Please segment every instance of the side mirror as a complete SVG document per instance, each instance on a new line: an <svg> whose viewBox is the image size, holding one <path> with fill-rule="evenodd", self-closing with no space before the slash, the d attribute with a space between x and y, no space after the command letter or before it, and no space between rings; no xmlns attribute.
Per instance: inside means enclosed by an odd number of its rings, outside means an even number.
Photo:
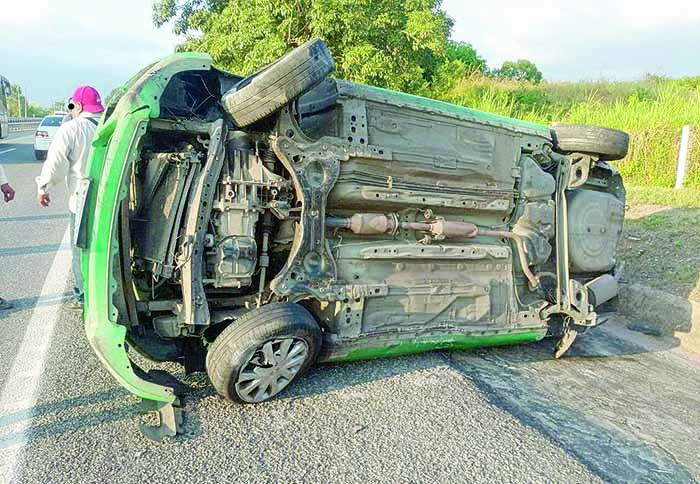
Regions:
<svg viewBox="0 0 700 484"><path fill-rule="evenodd" d="M6 97L9 97L11 94L11 90L9 81L3 79L1 83L2 84L1 86L3 90Z"/></svg>

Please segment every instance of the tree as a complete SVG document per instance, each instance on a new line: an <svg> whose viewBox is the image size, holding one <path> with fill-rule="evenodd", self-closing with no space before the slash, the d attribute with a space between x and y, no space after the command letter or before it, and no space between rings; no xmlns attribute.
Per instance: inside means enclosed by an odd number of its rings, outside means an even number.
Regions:
<svg viewBox="0 0 700 484"><path fill-rule="evenodd" d="M25 117L25 113L27 117L42 117L52 112L48 107L43 107L37 103L29 101L19 85L14 84L10 84L10 96L6 97L8 112L8 117Z"/></svg>
<svg viewBox="0 0 700 484"><path fill-rule="evenodd" d="M464 42L458 42L450 40L447 45L446 55L446 59L448 62L461 61L470 72L486 72L487 68L486 61L479 55L471 44Z"/></svg>
<svg viewBox="0 0 700 484"><path fill-rule="evenodd" d="M206 17L208 13L221 13L228 0L162 0L154 2L153 7L153 22L157 27L161 27L169 21L174 20L173 31L178 35L188 35L202 27L202 22Z"/></svg>
<svg viewBox="0 0 700 484"><path fill-rule="evenodd" d="M449 93L459 81L469 78L474 74L486 72L488 68L485 60L479 56L471 44L463 42L456 42L451 40L447 42L446 55L432 77L429 96L439 99L447 99Z"/></svg>
<svg viewBox="0 0 700 484"><path fill-rule="evenodd" d="M440 8L442 0L256 0L252 1L226 0L162 0L154 4L154 22L158 27L173 20L175 33L187 35L187 41L177 50L196 50L208 52L219 66L241 75L249 74L311 38L318 37L325 40L334 56L336 67L335 75L348 80L425 95L434 75L450 56L465 63L470 55L465 44L454 44L450 50L448 40L453 20ZM478 58L474 52L473 60Z"/></svg>
<svg viewBox="0 0 700 484"><path fill-rule="evenodd" d="M25 105L27 104L27 100L19 85L11 84L10 88L11 94L6 99L8 111L8 115L11 117L23 117L25 110Z"/></svg>
<svg viewBox="0 0 700 484"><path fill-rule="evenodd" d="M30 101L28 105L27 116L37 118L43 117L52 113L53 111L46 107L44 107L37 103Z"/></svg>
<svg viewBox="0 0 700 484"><path fill-rule="evenodd" d="M542 82L543 76L535 64L528 60L521 59L514 62L512 61L508 61L504 62L501 68L493 71L492 73L495 77L507 79L511 79L521 81L527 81L535 83Z"/></svg>

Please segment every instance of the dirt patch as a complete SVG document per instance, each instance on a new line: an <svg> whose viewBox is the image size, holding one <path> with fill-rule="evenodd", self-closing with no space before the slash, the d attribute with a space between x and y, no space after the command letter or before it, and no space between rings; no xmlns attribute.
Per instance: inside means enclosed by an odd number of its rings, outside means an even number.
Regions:
<svg viewBox="0 0 700 484"><path fill-rule="evenodd" d="M655 205L638 205L630 207L627 211L622 237L618 251L620 259L624 264L623 281L634 284L640 284L657 289L670 292L693 301L700 301L700 208L674 208Z"/></svg>
<svg viewBox="0 0 700 484"><path fill-rule="evenodd" d="M625 213L625 220L638 220L664 211L669 210L670 207L658 205L637 205L633 206L628 206Z"/></svg>

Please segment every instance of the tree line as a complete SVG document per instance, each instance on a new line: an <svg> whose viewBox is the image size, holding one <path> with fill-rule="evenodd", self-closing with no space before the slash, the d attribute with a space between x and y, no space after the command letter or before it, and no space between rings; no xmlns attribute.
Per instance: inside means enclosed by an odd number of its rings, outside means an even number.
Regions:
<svg viewBox="0 0 700 484"><path fill-rule="evenodd" d="M42 117L51 113L50 109L43 107L37 103L29 101L20 86L15 84L10 83L10 96L6 96L6 100L8 115L10 117Z"/></svg>
<svg viewBox="0 0 700 484"><path fill-rule="evenodd" d="M420 95L428 95L474 72L493 77L539 83L544 78L538 68L528 60L507 61L500 68L491 69L470 43L453 41L451 35L454 20L441 8L441 0L160 0L153 4L153 21L158 28L172 22L175 34L186 36L186 41L176 50L208 52L218 66L240 75L248 75L310 39L317 37L325 40L334 56L337 77L352 81Z"/></svg>

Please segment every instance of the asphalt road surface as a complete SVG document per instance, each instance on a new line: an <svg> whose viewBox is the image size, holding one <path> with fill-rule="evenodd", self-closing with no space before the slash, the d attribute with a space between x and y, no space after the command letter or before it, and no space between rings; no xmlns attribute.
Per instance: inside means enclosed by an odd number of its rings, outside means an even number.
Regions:
<svg viewBox="0 0 700 484"><path fill-rule="evenodd" d="M41 166L34 161L30 133L18 133L0 142L0 160L18 194L15 202L0 205L0 295L12 301L17 308L0 314L2 364L0 368L0 482L51 483L360 482L649 482L694 482L700 480L700 361L681 352L676 340L647 337L627 330L622 320L613 320L581 337L567 356L556 362L551 356L553 341L530 345L449 353L433 352L416 356L315 367L273 402L242 407L217 397L203 373L186 376L175 366L169 366L190 388L185 397L186 421L182 437L159 444L149 442L138 432L138 401L116 384L95 357L85 339L79 314L65 307L70 285L70 257L65 236L68 223L65 191L55 189L51 208L37 206L33 181Z"/></svg>

